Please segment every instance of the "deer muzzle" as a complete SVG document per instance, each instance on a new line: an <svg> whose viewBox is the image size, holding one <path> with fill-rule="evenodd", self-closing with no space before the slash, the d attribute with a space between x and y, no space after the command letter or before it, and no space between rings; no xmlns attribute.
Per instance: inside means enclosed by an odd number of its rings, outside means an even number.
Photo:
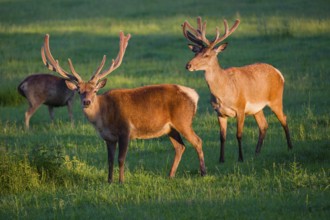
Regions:
<svg viewBox="0 0 330 220"><path fill-rule="evenodd" d="M82 99L82 104L84 108L86 108L90 106L91 102L92 101L88 99L84 99L83 101Z"/></svg>
<svg viewBox="0 0 330 220"><path fill-rule="evenodd" d="M186 64L186 69L190 71L194 71L192 69L192 64L191 66L190 62Z"/></svg>

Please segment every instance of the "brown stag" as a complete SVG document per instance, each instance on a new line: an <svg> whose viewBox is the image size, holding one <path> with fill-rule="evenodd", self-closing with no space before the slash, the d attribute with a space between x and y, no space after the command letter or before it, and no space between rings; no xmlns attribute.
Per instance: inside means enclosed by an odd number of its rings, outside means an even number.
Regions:
<svg viewBox="0 0 330 220"><path fill-rule="evenodd" d="M181 134L191 143L196 150L199 158L200 170L202 176L206 174L201 140L195 133L192 128L192 121L197 109L198 95L193 89L178 85L171 85L167 84L147 86L131 89L115 89L108 91L101 95L96 95L97 91L105 86L107 79L102 79L120 66L131 35L126 36L120 31L120 37L119 52L116 59L112 60L112 64L109 68L102 72L101 71L105 63L106 58L105 54L100 65L92 76L86 83L75 70L70 59L68 60L72 75L62 69L59 64L53 57L50 51L49 44L49 35L45 36L44 45L42 49L42 57L46 66L62 75L66 80L67 87L73 90L77 90L80 95L82 108L85 115L95 128L106 143L108 152L108 182L111 183L113 179L113 170L115 153L117 142L119 147L118 161L119 165L119 182L124 183L124 164L130 139L145 139L158 137L167 134L175 149L175 154L174 161L169 176L174 177L178 166L185 148L184 144L181 138Z"/></svg>
<svg viewBox="0 0 330 220"><path fill-rule="evenodd" d="M41 74L34 74L27 77L19 84L18 88L18 92L28 100L29 107L25 114L25 125L26 129L29 129L29 123L30 119L37 109L43 104L47 105L49 112L51 120L55 119L54 118L54 113L53 108L56 107L67 106L69 115L71 122L73 121L72 112L72 108L74 97L74 91L67 88L66 84L64 79L53 75L39 73Z"/></svg>
<svg viewBox="0 0 330 220"><path fill-rule="evenodd" d="M195 53L195 57L187 63L186 68L190 71L196 71L201 70L205 71L205 78L211 93L212 104L218 114L218 119L220 127L220 136L221 144L219 161L224 163L224 151L226 138L227 122L228 117L237 117L237 137L239 149L239 155L238 160L243 162L242 148L241 139L246 115L253 115L259 127L259 137L255 153L259 155L268 125L262 109L268 105L277 117L285 131L288 148L291 149L292 145L286 118L283 112L283 103L282 103L284 87L284 78L280 71L268 64L262 63L257 63L241 67L233 67L225 69L221 68L217 56L221 52L227 47L227 43L216 46L234 32L238 26L240 21L236 20L235 24L228 30L227 20L224 20L225 32L221 38L217 27L215 40L211 41L206 38L206 22L202 23L202 19L198 16L197 21L197 29L193 28L186 20L182 26L184 36L190 41L189 48Z"/></svg>

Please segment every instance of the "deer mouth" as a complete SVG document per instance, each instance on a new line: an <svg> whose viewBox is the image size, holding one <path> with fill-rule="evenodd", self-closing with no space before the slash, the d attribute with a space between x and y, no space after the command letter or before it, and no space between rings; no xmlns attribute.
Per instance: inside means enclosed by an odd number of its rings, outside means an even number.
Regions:
<svg viewBox="0 0 330 220"><path fill-rule="evenodd" d="M191 67L193 66L189 63L186 64L186 69L189 71L194 71L195 69Z"/></svg>

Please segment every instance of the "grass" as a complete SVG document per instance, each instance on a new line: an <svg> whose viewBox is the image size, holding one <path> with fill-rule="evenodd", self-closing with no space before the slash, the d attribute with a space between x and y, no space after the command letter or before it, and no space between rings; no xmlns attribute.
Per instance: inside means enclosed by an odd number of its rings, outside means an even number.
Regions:
<svg viewBox="0 0 330 220"><path fill-rule="evenodd" d="M329 189L330 157L329 73L330 65L328 60L330 37L329 3L325 1L288 0L285 4L280 2L235 0L228 3L208 0L201 2L191 0L171 1L107 1L103 0L41 1L0 0L0 215L0 219L58 219L62 218L167 219L213 219L221 217L227 219L328 219L330 215ZM107 172L106 147L82 113L77 99L74 108L74 126L69 121L66 108L55 109L55 122L50 122L47 108L42 106L30 120L30 132L24 131L24 113L27 108L26 101L15 91L19 82L28 75L37 72L47 72L40 59L40 49L44 34L48 33L53 54L67 70L67 58L71 58L78 72L86 79L92 74L105 53L109 60L118 52L118 34L120 30L133 34L121 67L109 76L105 91L111 88L130 88L148 84L167 83L176 83L195 88L200 96L198 111L193 125L196 132L203 140L203 147L208 175L203 178L199 177L197 156L191 145L187 147L178 169L176 178L170 181L167 177L174 155L174 151L167 137L149 140L131 140L126 163L125 184L121 185L116 182L110 185L106 181ZM187 47L180 25L186 20L193 24L198 14L208 21L208 35L212 38L216 27L223 28L222 19L226 18L230 26L236 18L242 19L239 28L228 40L229 46L219 59L223 67L240 66L255 62L268 62L280 69L286 80L284 103L294 146L292 151L287 150L284 133L275 116L267 108L266 112L269 128L260 156L254 157L254 150L258 135L257 125L251 116L246 119L243 138L244 163L238 163L235 119L229 119L225 164L218 164L219 150L218 123L209 103L209 92L201 72L190 73L184 70L185 63L193 56ZM118 169L116 165L114 176L118 179Z"/></svg>

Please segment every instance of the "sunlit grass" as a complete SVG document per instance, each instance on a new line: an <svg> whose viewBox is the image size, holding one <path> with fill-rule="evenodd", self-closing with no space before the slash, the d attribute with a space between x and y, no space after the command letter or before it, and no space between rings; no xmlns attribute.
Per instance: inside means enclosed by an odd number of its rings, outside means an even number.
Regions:
<svg viewBox="0 0 330 220"><path fill-rule="evenodd" d="M54 21L40 21L32 23L19 25L5 24L0 24L0 33L7 34L37 34L54 33L58 34L77 33L81 33L102 36L117 36L119 31L123 31L135 35L145 35L149 36L156 35L181 35L181 25L186 19L194 26L196 26L196 18L192 17L176 16L157 19L153 18L149 19L131 19L101 18L78 19ZM292 37L307 37L326 34L330 34L330 21L327 19L293 18L284 18L281 16L251 16L249 17L240 15L227 18L229 25L233 24L236 19L242 20L239 28L232 37L247 36L253 36L262 35ZM215 27L219 27L223 31L223 19L215 17L202 17L208 22L208 35L215 35Z"/></svg>

